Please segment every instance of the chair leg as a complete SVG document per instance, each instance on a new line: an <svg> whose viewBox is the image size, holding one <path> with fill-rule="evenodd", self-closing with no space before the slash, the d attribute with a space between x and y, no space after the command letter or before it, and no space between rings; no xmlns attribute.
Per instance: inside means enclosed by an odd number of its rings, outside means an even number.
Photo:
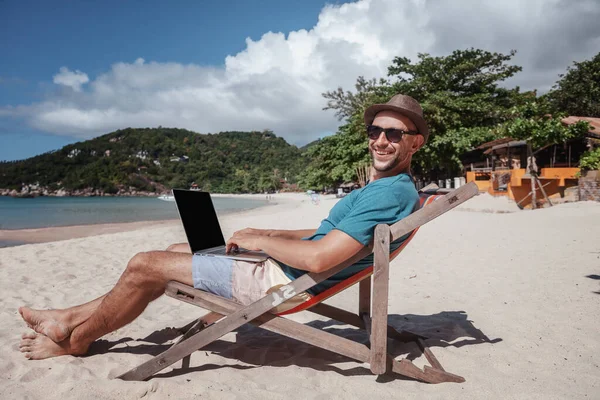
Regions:
<svg viewBox="0 0 600 400"><path fill-rule="evenodd" d="M430 349L427 347L422 339L418 339L416 342L430 364L431 364L432 368L443 371L445 371L445 370Z"/></svg>
<svg viewBox="0 0 600 400"><path fill-rule="evenodd" d="M375 228L374 251L373 295L370 341L371 343L371 361L370 359L371 371L375 374L383 374L386 370L387 344L387 330L389 273L389 250L390 230L388 225L380 224Z"/></svg>
<svg viewBox="0 0 600 400"><path fill-rule="evenodd" d="M392 371L401 375L406 376L425 382L434 384L446 382L462 383L466 381L463 377L441 370L427 366L424 366L423 371L407 359L399 360L388 359L391 363L391 369Z"/></svg>
<svg viewBox="0 0 600 400"><path fill-rule="evenodd" d="M201 331L208 326L216 322L224 317L224 315L214 312L210 312L205 315L194 322L192 326L175 342L171 345L174 346L186 340L190 337ZM189 368L191 356L190 354L182 359L182 368Z"/></svg>

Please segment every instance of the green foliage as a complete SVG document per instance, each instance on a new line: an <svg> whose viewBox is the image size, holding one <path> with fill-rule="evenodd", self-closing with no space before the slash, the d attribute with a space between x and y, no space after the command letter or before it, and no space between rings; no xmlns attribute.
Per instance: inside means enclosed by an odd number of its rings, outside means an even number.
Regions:
<svg viewBox="0 0 600 400"><path fill-rule="evenodd" d="M280 189L284 178L290 183L296 182L298 174L305 168L306 160L298 148L290 145L271 131L255 132L224 132L204 135L181 129L160 128L154 129L137 129L127 128L87 141L69 145L59 150L21 161L0 163L0 188L20 188L23 183L31 184L39 182L41 186L71 190L90 188L101 190L107 193L116 193L120 188L153 191L176 187L188 188L195 181L202 189L224 193L255 192Z"/></svg>
<svg viewBox="0 0 600 400"><path fill-rule="evenodd" d="M574 62L573 66L568 68L566 74L559 75L561 79L556 84L551 92L547 94L555 110L565 112L569 115L595 117L600 117L600 52L591 59L581 62Z"/></svg>
<svg viewBox="0 0 600 400"><path fill-rule="evenodd" d="M507 64L516 52L512 51L507 55L475 49L457 50L445 57L433 57L427 54L418 54L419 62L412 64L408 58L396 57L388 70L390 76L395 78L396 82L392 86L392 93L400 93L410 95L421 103L432 134L443 134L449 130L464 127L491 126L507 118L510 107L516 105L522 96L518 88L508 89L499 87L498 83L515 75L522 67Z"/></svg>
<svg viewBox="0 0 600 400"><path fill-rule="evenodd" d="M307 152L312 161L300 181L307 188L327 186L344 181L356 179L355 166L369 159L367 143L362 117L365 108L371 104L384 102L397 93L410 95L421 103L430 131L429 143L413 156L413 173L423 176L458 173L462 167L459 158L460 154L484 142L497 138L499 132L494 128L510 118L512 108L525 102L531 93L519 94L519 88L509 89L499 87L498 83L516 74L522 67L507 64L516 52L505 55L476 49L456 50L450 55L442 57L433 57L428 54L419 54L417 63L402 57L395 58L388 70L390 80L369 80L359 77L355 87L356 93L346 92L342 88L322 94L328 101L326 109L334 109L338 117L347 119L348 123L340 128L337 134L330 138L323 139Z"/></svg>
<svg viewBox="0 0 600 400"><path fill-rule="evenodd" d="M538 148L551 144L563 143L574 138L583 137L589 130L589 123L581 121L575 124L565 126L560 120L565 116L561 114L556 114L552 115L548 114L549 106L543 99L528 102L521 106L513 108L512 112L513 118L502 126L499 130L504 136L527 141L531 144L534 149Z"/></svg>
<svg viewBox="0 0 600 400"><path fill-rule="evenodd" d="M580 167L582 171L593 170L600 170L600 147L589 151L583 154L580 160Z"/></svg>
<svg viewBox="0 0 600 400"><path fill-rule="evenodd" d="M320 140L317 144L310 147L305 153L305 157L309 159L310 163L302 175L299 182L300 186L306 189L318 190L332 186L339 182L351 181L356 178L356 167L370 161L366 136L364 132L362 115L355 115L350 118L349 123L339 128L338 133Z"/></svg>

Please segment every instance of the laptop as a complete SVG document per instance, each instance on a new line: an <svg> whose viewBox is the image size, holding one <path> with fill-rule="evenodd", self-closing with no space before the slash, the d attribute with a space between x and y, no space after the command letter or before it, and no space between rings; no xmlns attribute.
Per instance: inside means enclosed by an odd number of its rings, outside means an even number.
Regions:
<svg viewBox="0 0 600 400"><path fill-rule="evenodd" d="M205 256L220 257L244 261L255 262L260 262L265 261L269 256L265 253L239 248L234 252L226 253L226 243L217 216L216 212L209 193L196 190L173 189L173 194L175 201L192 253Z"/></svg>

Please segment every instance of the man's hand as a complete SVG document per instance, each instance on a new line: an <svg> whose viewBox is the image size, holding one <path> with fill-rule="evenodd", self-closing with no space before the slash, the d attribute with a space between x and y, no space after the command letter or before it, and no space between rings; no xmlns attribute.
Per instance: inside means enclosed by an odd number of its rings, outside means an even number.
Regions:
<svg viewBox="0 0 600 400"><path fill-rule="evenodd" d="M240 231L236 232L227 242L226 247L226 252L236 251L239 247L254 251L258 251L262 250L259 244L260 239L265 235L246 233L243 232L247 229Z"/></svg>

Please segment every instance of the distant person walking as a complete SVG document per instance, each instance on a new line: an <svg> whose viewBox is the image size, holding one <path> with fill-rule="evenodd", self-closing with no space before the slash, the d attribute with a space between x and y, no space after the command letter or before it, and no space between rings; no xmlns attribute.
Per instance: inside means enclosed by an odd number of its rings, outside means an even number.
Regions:
<svg viewBox="0 0 600 400"><path fill-rule="evenodd" d="M311 200L312 204L317 205L319 205L320 201L320 195L318 193L314 192L311 195Z"/></svg>

